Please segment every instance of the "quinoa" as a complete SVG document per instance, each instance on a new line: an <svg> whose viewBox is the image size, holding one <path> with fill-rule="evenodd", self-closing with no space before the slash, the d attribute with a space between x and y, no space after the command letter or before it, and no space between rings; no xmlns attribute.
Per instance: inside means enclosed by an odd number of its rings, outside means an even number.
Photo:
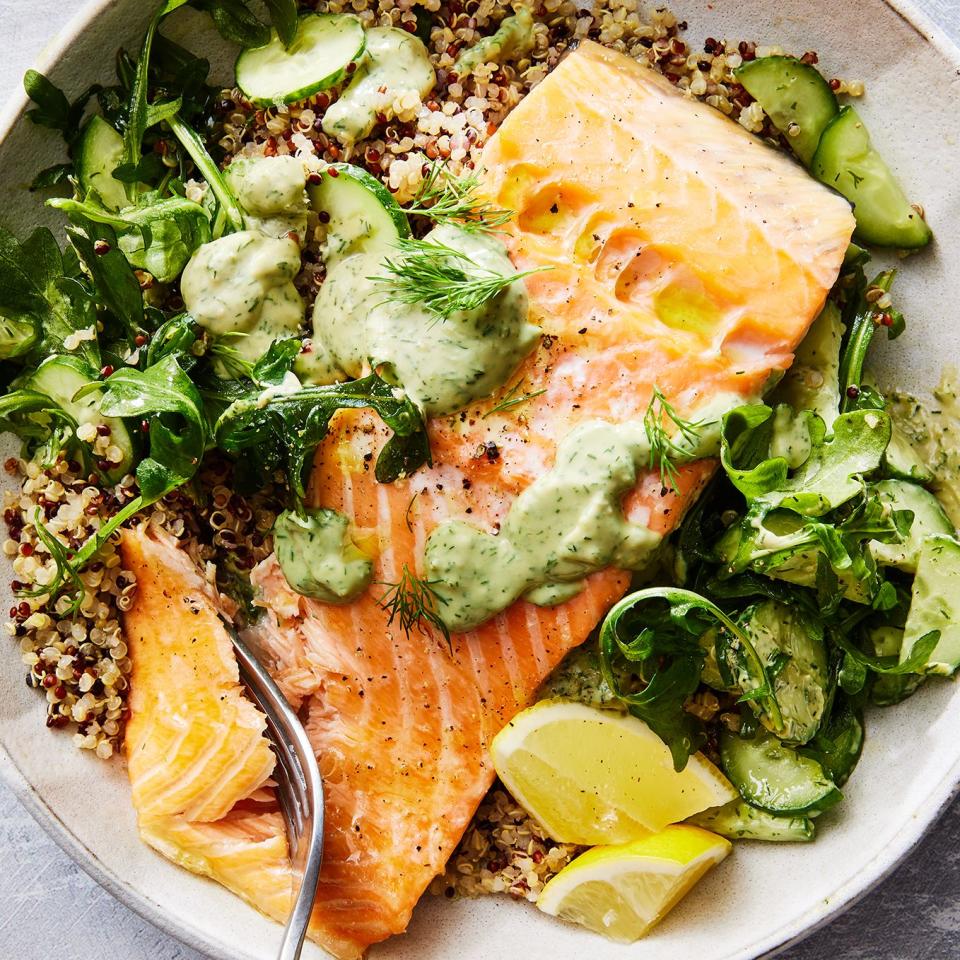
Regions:
<svg viewBox="0 0 960 960"><path fill-rule="evenodd" d="M46 725L52 728L72 728L75 745L108 760L120 747L128 712L126 703L131 665L122 630L122 614L133 605L137 585L133 573L122 566L119 531L107 539L91 564L79 574L79 582L52 601L49 589L58 575L57 563L38 533L38 523L71 554L138 493L134 477L129 474L113 485L101 485L96 476L83 475L79 464L61 456L45 467L35 460L6 460L5 471L19 480L19 489L4 494L4 519L8 532L2 551L12 562L15 601L4 629L18 642L28 685L43 691L47 700ZM130 524L150 522L174 535L211 582L238 601L240 619L252 615L252 599L245 574L273 551L270 533L279 505L273 487L248 499L231 491L231 464L216 458L203 466L198 483L203 497L192 497L189 491L176 490ZM102 455L109 446L109 435L96 439L93 454Z"/></svg>
<svg viewBox="0 0 960 960"><path fill-rule="evenodd" d="M452 899L494 893L506 893L516 898L536 902L545 884L586 848L572 844L557 843L550 839L542 827L519 806L498 782L492 789L481 804L455 852L448 862L444 873L435 878L430 887L431 894Z"/></svg>

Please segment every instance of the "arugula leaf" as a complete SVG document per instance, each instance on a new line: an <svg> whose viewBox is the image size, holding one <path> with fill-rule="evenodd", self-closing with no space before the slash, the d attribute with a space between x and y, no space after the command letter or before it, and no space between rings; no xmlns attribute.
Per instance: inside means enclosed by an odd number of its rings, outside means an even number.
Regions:
<svg viewBox="0 0 960 960"><path fill-rule="evenodd" d="M807 460L791 476L785 458L769 456L773 437L773 409L764 405L748 405L734 410L723 417L721 435L721 461L730 480L750 502L762 504L767 508L783 507L808 516L821 516L856 496L862 489L861 475L877 469L890 439L891 423L888 415L881 411L863 410L842 414L834 421L832 437L824 439L825 430L822 419L809 412L808 425L813 448Z"/></svg>
<svg viewBox="0 0 960 960"><path fill-rule="evenodd" d="M248 8L242 0L191 0L191 5L210 14L216 28L223 38L244 47L253 47L265 45L270 40L270 30Z"/></svg>
<svg viewBox="0 0 960 960"><path fill-rule="evenodd" d="M273 341L264 355L259 358L252 368L252 380L261 387L279 386L292 369L294 361L301 351L302 341L296 338L288 338Z"/></svg>
<svg viewBox="0 0 960 960"><path fill-rule="evenodd" d="M50 231L39 227L22 243L11 233L0 226L0 315L8 321L7 335L13 334L9 357L16 356L38 361L50 353L78 353L96 370L101 366L97 339L82 339L74 351L68 350L63 345L70 335L82 331L95 331L96 314L93 302L82 285L75 279L65 276L64 259Z"/></svg>
<svg viewBox="0 0 960 960"><path fill-rule="evenodd" d="M298 17L296 0L264 0L270 16L271 22L285 48L289 48L295 40L299 21Z"/></svg>
<svg viewBox="0 0 960 960"><path fill-rule="evenodd" d="M23 441L25 458L35 456L44 468L51 466L59 454L75 437L76 421L54 401L44 394L28 389L12 390L0 398L0 430L12 432ZM85 465L89 465L86 447L78 443L77 448Z"/></svg>
<svg viewBox="0 0 960 960"><path fill-rule="evenodd" d="M931 630L920 638L913 647L909 656L901 663L898 655L878 657L866 654L850 641L842 626L831 631L831 640L853 661L861 665L871 672L883 675L902 675L922 673L940 638L940 630Z"/></svg>
<svg viewBox="0 0 960 960"><path fill-rule="evenodd" d="M31 182L28 189L33 192L66 183L74 172L73 163L60 163L45 168L38 173Z"/></svg>
<svg viewBox="0 0 960 960"><path fill-rule="evenodd" d="M207 425L202 400L196 387L173 356L169 356L142 371L128 367L118 370L104 382L100 411L107 416L149 419L150 454L138 464L136 474L142 497L151 502L191 478L196 471L205 451L207 440Z"/></svg>
<svg viewBox="0 0 960 960"><path fill-rule="evenodd" d="M671 749L675 770L683 770L691 754L702 746L706 738L701 723L683 709L685 701L699 686L704 656L698 638L715 629L717 655L743 686L743 700L753 700L762 706L776 730L782 725L782 718L766 668L746 634L710 600L689 590L669 587L652 587L628 595L611 609L600 628L601 667L605 682L632 714L643 720ZM626 660L643 687L639 691L625 691L618 661Z"/></svg>
<svg viewBox="0 0 960 960"><path fill-rule="evenodd" d="M110 226L77 216L74 220L83 230L68 229L67 233L91 275L100 298L105 305L121 322L132 339L144 328L144 310L142 293L139 282L125 257L119 248L116 234ZM97 253L98 242L103 252Z"/></svg>
<svg viewBox="0 0 960 960"><path fill-rule="evenodd" d="M70 127L71 113L71 105L64 93L46 77L34 69L28 69L24 75L23 84L25 91L36 106L28 111L27 115L33 123L67 134Z"/></svg>
<svg viewBox="0 0 960 960"><path fill-rule="evenodd" d="M175 357L181 368L188 372L197 360L190 351L197 339L194 322L188 314L182 313L168 319L155 330L150 339L146 354L146 366L150 367L169 357Z"/></svg>
<svg viewBox="0 0 960 960"><path fill-rule="evenodd" d="M871 599L880 588L876 564L867 545L872 540L887 543L901 543L913 521L909 511L889 511L876 495L864 495L845 518L838 518L831 522L802 516L787 510L768 511L762 506L749 512L737 528L733 528L722 538L717 548L725 564L718 575L722 580L750 569L775 577L779 569L799 558L818 565L809 586L819 586L831 596L835 596L836 584L827 580L826 571L820 568L820 555L828 563L833 574L863 585Z"/></svg>
<svg viewBox="0 0 960 960"><path fill-rule="evenodd" d="M202 206L177 195L163 198L154 192L139 197L136 204L118 211L108 211L89 196L84 200L53 198L47 204L62 211L75 222L90 221L112 227L118 234L118 246L132 266L148 271L161 282L171 282L178 277L197 248L210 239L210 224L207 212Z"/></svg>
<svg viewBox="0 0 960 960"><path fill-rule="evenodd" d="M226 452L234 455L251 450L251 456L269 463L284 464L293 496L302 502L305 498L304 474L316 448L327 434L330 421L338 409L372 407L393 432L404 454L388 444L377 463L377 480L389 482L429 461L429 448L425 441L423 420L416 404L375 373L363 379L329 386L307 386L290 393L263 391L254 384L241 399L234 400L218 418L215 428L216 444ZM389 458L383 461L389 447Z"/></svg>

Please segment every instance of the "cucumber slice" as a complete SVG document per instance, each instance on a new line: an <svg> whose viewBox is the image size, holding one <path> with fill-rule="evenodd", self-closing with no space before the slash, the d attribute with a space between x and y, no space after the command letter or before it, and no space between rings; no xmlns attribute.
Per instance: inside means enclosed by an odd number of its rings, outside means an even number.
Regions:
<svg viewBox="0 0 960 960"><path fill-rule="evenodd" d="M299 101L339 83L350 73L349 66L363 56L366 43L365 33L359 18L349 14L309 14L300 17L293 43L286 49L274 29L267 44L259 47L246 49L238 56L235 67L237 85L253 104L262 106Z"/></svg>
<svg viewBox="0 0 960 960"><path fill-rule="evenodd" d="M811 842L815 836L815 823L808 817L777 816L753 806L742 800L735 800L723 806L709 809L691 817L685 822L698 826L732 840L746 839L773 842Z"/></svg>
<svg viewBox="0 0 960 960"><path fill-rule="evenodd" d="M840 110L837 99L828 82L814 67L794 58L782 56L770 56L746 62L735 71L736 78L760 105L776 127L786 138L799 159L808 166L815 153L823 131Z"/></svg>
<svg viewBox="0 0 960 960"><path fill-rule="evenodd" d="M356 252L386 252L395 246L398 240L410 236L410 227L405 213L389 191L380 181L359 167L345 163L336 163L326 169L319 184L308 186L308 193L313 209L330 217L326 220L327 230L326 259L328 263Z"/></svg>
<svg viewBox="0 0 960 960"><path fill-rule="evenodd" d="M108 122L98 115L93 115L81 133L77 147L76 165L79 179L85 191L95 191L109 210L117 210L130 205L124 184L112 177L112 171L123 162L123 139Z"/></svg>
<svg viewBox="0 0 960 960"><path fill-rule="evenodd" d="M932 232L922 217L910 204L900 185L873 145L865 125L852 106L845 106L824 130L810 166L812 174L823 183L835 189L853 204L858 238L866 243L901 249L913 249L926 246L932 238Z"/></svg>
<svg viewBox="0 0 960 960"><path fill-rule="evenodd" d="M123 477L132 467L134 456L132 439L122 419L101 415L98 395L88 395L78 400L73 399L78 391L96 379L96 374L80 358L64 355L55 355L44 360L35 372L25 377L21 385L50 397L80 425L89 424L109 426L111 441L123 452L123 459L107 472L108 479L114 482Z"/></svg>
<svg viewBox="0 0 960 960"><path fill-rule="evenodd" d="M956 531L936 497L918 484L893 479L880 482L867 489L873 489L884 504L888 504L894 510L909 510L915 515L906 538L903 543L881 543L877 541L870 541L870 550L875 560L882 565L896 567L909 573L916 573L921 547L927 537L933 535L953 536Z"/></svg>
<svg viewBox="0 0 960 960"><path fill-rule="evenodd" d="M720 752L723 769L744 800L761 809L779 815L800 815L823 811L842 800L842 794L817 761L801 754L761 728L753 739L745 739L727 730L723 731L720 741Z"/></svg>

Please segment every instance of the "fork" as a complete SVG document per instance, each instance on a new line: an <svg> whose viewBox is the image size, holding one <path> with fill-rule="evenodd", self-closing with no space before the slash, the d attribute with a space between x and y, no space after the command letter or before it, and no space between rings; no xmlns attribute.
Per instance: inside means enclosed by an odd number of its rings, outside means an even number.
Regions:
<svg viewBox="0 0 960 960"><path fill-rule="evenodd" d="M277 783L277 795L286 826L292 862L301 872L300 887L285 928L277 960L296 960L300 957L316 894L322 861L324 809L323 786L316 758L302 724L267 671L240 637L233 625L221 617L237 656L241 679L254 701L266 716L267 733L278 761L274 776Z"/></svg>

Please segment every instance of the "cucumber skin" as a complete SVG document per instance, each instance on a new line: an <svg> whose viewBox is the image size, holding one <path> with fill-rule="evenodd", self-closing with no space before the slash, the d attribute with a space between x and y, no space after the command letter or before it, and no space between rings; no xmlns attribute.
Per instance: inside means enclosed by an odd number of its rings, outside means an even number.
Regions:
<svg viewBox="0 0 960 960"><path fill-rule="evenodd" d="M745 740L730 731L724 731L721 736L720 751L723 770L746 802L776 816L799 817L821 813L842 800L842 794L814 759L800 755L792 748L783 744L771 734L759 733L755 740ZM812 792L808 802L797 805L784 802L774 803L777 787L770 785L766 777L754 767L750 769L740 769L742 762L746 760L745 752L764 747L768 742L775 749L782 750L796 758L797 767L804 766L808 771L813 766L820 768L821 779L819 792ZM767 762L767 758L760 757L762 762Z"/></svg>
<svg viewBox="0 0 960 960"><path fill-rule="evenodd" d="M746 62L735 70L735 77L761 106L777 128L784 136L799 159L808 167L816 151L824 130L840 109L836 96L828 83L816 68L795 58L780 56L769 56ZM797 96L785 108L777 101L788 101L790 97L783 98L782 93L786 90ZM792 138L788 132L791 123L797 123L802 133ZM804 92L802 84L807 84L810 89ZM806 110L798 109L802 101ZM780 82L775 79L779 74Z"/></svg>
<svg viewBox="0 0 960 960"><path fill-rule="evenodd" d="M876 246L903 249L919 249L928 245L934 234L919 213L912 208L899 183L871 142L863 121L852 107L844 106L823 132L819 145L810 165L810 171L816 179L840 193L853 205L857 226L855 236L865 243ZM892 202L899 207L900 222L878 219L870 205L858 204L857 184L845 184L841 178L845 175L852 176L851 165L858 155L861 163L870 163L875 167L875 171L866 173L861 182L868 176L880 176L886 178L888 191L892 196ZM860 135L859 154L852 154L841 149L844 141Z"/></svg>
<svg viewBox="0 0 960 960"><path fill-rule="evenodd" d="M249 48L241 51L234 64L234 75L238 86L253 105L261 107L270 107L279 103L288 104L298 102L339 84L349 75L348 68L351 63L358 64L363 60L366 49L366 37L363 31L361 44L351 60L327 76L301 87L273 97L257 97L252 95L245 89L240 79L244 58L253 53L260 50L274 42L281 42L274 28L269 42L261 47ZM298 25L298 34L304 21L311 17L330 16L352 16L352 14L329 14L309 13L301 16Z"/></svg>
<svg viewBox="0 0 960 960"><path fill-rule="evenodd" d="M752 840L766 842L812 842L815 838L815 822L808 817L777 816L741 800L735 800L724 806L710 809L689 818L686 822L698 826L732 840Z"/></svg>

